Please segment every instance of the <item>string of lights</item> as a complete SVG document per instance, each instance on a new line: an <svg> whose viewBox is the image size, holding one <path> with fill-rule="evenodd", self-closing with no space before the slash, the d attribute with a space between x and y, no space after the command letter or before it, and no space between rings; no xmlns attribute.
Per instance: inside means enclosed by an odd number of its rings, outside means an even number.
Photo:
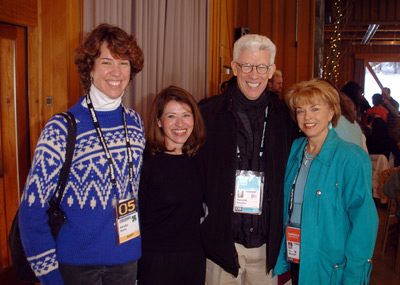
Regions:
<svg viewBox="0 0 400 285"><path fill-rule="evenodd" d="M334 30L333 34L330 39L330 49L328 54L325 59L325 62L323 70L323 78L328 80L336 84L338 81L339 72L339 68L340 64L339 64L341 53L339 49L339 44L341 40L340 35L340 24L343 19L343 15L341 11L341 0L336 0L334 3L336 11L336 16L334 22Z"/></svg>

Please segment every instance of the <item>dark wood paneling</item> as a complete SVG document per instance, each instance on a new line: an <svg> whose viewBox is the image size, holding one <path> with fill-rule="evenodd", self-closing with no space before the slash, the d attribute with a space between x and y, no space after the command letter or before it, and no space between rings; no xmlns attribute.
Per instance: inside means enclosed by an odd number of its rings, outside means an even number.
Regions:
<svg viewBox="0 0 400 285"><path fill-rule="evenodd" d="M348 0L343 2L347 3L347 11L345 10L342 12L349 13L349 23L355 23L359 24L361 23L365 24L374 23L394 23L399 21L400 17L400 1L396 0ZM333 6L333 0L332 3Z"/></svg>
<svg viewBox="0 0 400 285"><path fill-rule="evenodd" d="M23 26L38 26L38 4L37 0L0 0L0 21Z"/></svg>

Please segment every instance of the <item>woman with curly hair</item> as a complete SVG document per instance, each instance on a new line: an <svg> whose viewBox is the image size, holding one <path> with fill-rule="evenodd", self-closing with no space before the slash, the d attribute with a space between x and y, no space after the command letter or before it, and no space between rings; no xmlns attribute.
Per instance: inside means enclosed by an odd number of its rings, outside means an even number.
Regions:
<svg viewBox="0 0 400 285"><path fill-rule="evenodd" d="M75 53L75 60L83 87L86 93L69 111L75 118L77 125L76 143L70 171L60 206L66 217L65 221L56 239L52 235L48 225L46 212L49 207L48 201L55 191L60 171L65 159L67 131L67 122L59 115L54 116L46 125L39 139L21 202L19 219L22 242L31 267L42 284L135 284L136 280L137 261L141 256L141 240L136 209L136 200L145 142L142 120L136 112L123 106L121 100L125 90L135 74L143 68L143 54L134 37L117 27L106 24L101 24L88 34Z"/></svg>

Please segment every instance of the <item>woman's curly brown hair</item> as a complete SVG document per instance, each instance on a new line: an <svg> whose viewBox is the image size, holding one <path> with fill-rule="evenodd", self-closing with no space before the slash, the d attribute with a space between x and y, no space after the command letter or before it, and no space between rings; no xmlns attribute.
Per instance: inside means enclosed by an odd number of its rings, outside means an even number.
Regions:
<svg viewBox="0 0 400 285"><path fill-rule="evenodd" d="M88 34L86 36L83 42L75 51L75 57L74 61L77 66L81 82L82 82L85 93L89 93L91 82L90 73L93 69L95 57L96 58L100 56L100 48L103 43L107 44L111 54L114 58L121 59L129 59L131 69L130 76L130 81L133 79L134 75L141 71L143 67L144 58L143 53L134 36L128 34L121 28L104 23L99 25Z"/></svg>

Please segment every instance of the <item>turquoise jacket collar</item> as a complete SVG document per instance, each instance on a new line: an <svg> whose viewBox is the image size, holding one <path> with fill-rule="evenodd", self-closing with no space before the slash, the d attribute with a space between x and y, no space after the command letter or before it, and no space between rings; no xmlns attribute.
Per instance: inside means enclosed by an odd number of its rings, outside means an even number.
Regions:
<svg viewBox="0 0 400 285"><path fill-rule="evenodd" d="M336 150L338 142L338 137L335 130L331 129L332 130L329 130L328 134L324 142L319 154L315 157L315 160L317 160L321 163L327 165L331 165L332 160ZM296 157L297 160L300 161L302 160L303 152L298 151ZM307 137L303 138L303 142L301 144L300 149L304 149L308 140L307 141Z"/></svg>

